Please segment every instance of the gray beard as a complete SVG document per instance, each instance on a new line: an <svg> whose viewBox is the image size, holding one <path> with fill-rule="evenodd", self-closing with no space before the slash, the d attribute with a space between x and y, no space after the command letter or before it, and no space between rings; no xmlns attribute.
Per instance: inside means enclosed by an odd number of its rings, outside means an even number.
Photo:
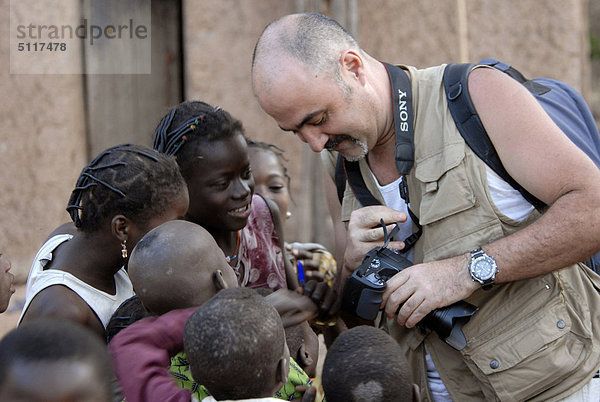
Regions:
<svg viewBox="0 0 600 402"><path fill-rule="evenodd" d="M351 162L356 162L366 157L368 152L368 148L367 144L363 142L348 135L341 135L335 136L330 138L326 143L324 147L329 150L334 150L334 148L342 142L348 140L358 145L362 148L362 152L358 155L354 156L344 156L345 159Z"/></svg>

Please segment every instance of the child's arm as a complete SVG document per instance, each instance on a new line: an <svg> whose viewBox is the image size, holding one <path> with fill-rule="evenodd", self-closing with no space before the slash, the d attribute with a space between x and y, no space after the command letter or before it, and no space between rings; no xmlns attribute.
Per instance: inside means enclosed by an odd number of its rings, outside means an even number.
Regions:
<svg viewBox="0 0 600 402"><path fill-rule="evenodd" d="M86 301L81 298L78 294L66 286L56 283L40 291L34 296L22 317L21 322L22 323L42 318L49 318L65 320L78 323L86 327L104 339L104 327L98 317Z"/></svg>
<svg viewBox="0 0 600 402"><path fill-rule="evenodd" d="M317 305L309 298L288 289L278 289L278 290L264 297L277 311L280 314L284 328L287 328L298 324L306 320L309 320L317 316Z"/></svg>
<svg viewBox="0 0 600 402"><path fill-rule="evenodd" d="M192 394L189 390L180 388L169 374L170 357L183 350L183 335L185 324L197 307L183 310L175 310L158 317L145 318L120 331L109 344L109 348L114 361L116 376L123 390L123 394L128 402L145 401L184 401L189 402Z"/></svg>
<svg viewBox="0 0 600 402"><path fill-rule="evenodd" d="M285 242L283 230L283 225L279 209L276 203L271 200L261 196L267 205L269 209L275 230L281 250L284 255L283 259L288 289L295 290L299 287L297 275L295 270L290 261L285 256Z"/></svg>

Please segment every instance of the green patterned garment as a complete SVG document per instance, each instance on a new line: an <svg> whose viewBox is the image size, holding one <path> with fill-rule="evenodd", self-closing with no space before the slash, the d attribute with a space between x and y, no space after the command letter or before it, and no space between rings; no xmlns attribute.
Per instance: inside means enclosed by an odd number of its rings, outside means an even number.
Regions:
<svg viewBox="0 0 600 402"><path fill-rule="evenodd" d="M184 352L180 352L171 359L171 366L169 370L170 374L174 377L178 385L182 388L190 390L200 401L210 395L207 389L203 386L196 383L191 376L189 364L186 356ZM311 385L312 381L299 365L290 356L290 368L287 382L273 397L285 400L292 400L296 398L301 398L302 394L295 391L296 385Z"/></svg>

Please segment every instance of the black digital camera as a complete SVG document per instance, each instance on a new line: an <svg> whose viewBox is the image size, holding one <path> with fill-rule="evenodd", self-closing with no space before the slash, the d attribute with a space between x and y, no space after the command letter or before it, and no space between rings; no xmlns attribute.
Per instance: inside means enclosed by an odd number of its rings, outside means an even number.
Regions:
<svg viewBox="0 0 600 402"><path fill-rule="evenodd" d="M378 247L371 250L365 256L361 265L346 279L342 300L342 309L364 319L372 320L376 318L383 300L382 296L386 287L386 282L397 273L413 264L397 251L386 247L390 241L384 228L386 239L384 246ZM462 326L469 321L470 317L477 311L476 307L462 300L449 306L434 310L424 317L418 325L436 332L442 340L457 350L463 349L466 345L466 339L462 331Z"/></svg>

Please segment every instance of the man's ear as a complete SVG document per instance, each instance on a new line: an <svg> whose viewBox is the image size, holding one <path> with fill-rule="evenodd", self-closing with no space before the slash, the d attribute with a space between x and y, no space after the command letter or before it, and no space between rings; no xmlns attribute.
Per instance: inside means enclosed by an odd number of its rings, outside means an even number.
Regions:
<svg viewBox="0 0 600 402"><path fill-rule="evenodd" d="M300 363L301 367L307 367L313 364L313 358L307 353L306 348L304 344L302 344L299 349L297 358L299 359L297 363Z"/></svg>
<svg viewBox="0 0 600 402"><path fill-rule="evenodd" d="M218 269L214 272L213 277L213 284L215 288L216 292L218 292L221 290L228 288L228 286L223 277L223 272L219 269Z"/></svg>
<svg viewBox="0 0 600 402"><path fill-rule="evenodd" d="M365 84L364 62L361 56L354 50L348 49L342 53L340 57L341 71L342 76L346 75L350 79L358 80L361 84Z"/></svg>
<svg viewBox="0 0 600 402"><path fill-rule="evenodd" d="M127 240L130 235L131 227L131 222L126 216L119 214L121 215L116 215L112 218L111 223L112 234L118 239L122 242L122 241Z"/></svg>

